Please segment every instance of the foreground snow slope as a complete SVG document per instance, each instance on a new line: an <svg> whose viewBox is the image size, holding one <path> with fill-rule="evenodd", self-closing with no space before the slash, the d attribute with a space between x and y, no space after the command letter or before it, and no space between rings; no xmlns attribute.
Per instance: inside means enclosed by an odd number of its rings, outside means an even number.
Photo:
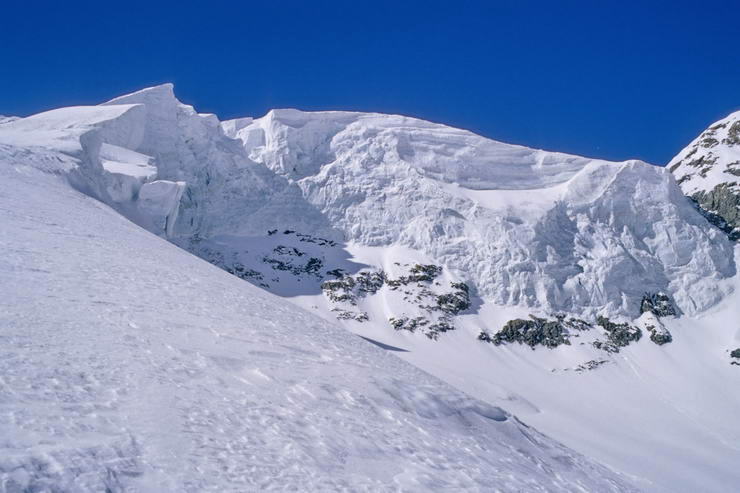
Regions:
<svg viewBox="0 0 740 493"><path fill-rule="evenodd" d="M626 481L526 426L502 410L470 398L370 344L204 262L136 226L96 200L74 191L57 178L34 168L66 160L63 153L37 150L33 153L6 146L0 149L0 278L0 491L165 491L350 490L355 491L467 489L485 491L630 491Z"/></svg>
<svg viewBox="0 0 740 493"><path fill-rule="evenodd" d="M509 409L522 419L573 448L633 476L642 490L669 493L724 492L740 490L740 424L737 419L740 409L740 367L732 364L729 352L740 346L740 284L735 277L734 295L700 316L667 317L661 320L673 336L673 342L660 346L654 344L645 331L641 340L615 354L595 350L590 344L589 333L583 333L570 344L553 349L515 344L496 346L475 340L482 327L501 328L508 320L528 317L528 312L515 307L502 307L485 303L474 312L462 315L455 322L457 330L443 334L437 342L417 334L389 330L383 320L373 316L394 303L398 295L394 292L380 293L380 299L369 301L377 306L362 306L370 314L371 322L359 323L351 320L343 322L353 332L401 349L395 354L470 394ZM354 262L366 262L373 256L358 249ZM316 300L301 300L305 306L320 305ZM740 247L736 247L736 260L740 260Z"/></svg>
<svg viewBox="0 0 740 493"><path fill-rule="evenodd" d="M529 319L530 309L497 305L473 296L470 309L445 318L453 329L442 332L431 329L445 317L443 312L428 308L439 294L455 292L450 286L461 281L445 268L431 282L409 283L397 287L389 282L407 276L411 265L435 265L434 259L407 248L333 244L306 234L277 231L259 238L219 237L197 243L199 254L260 286L330 320L336 320L352 332L383 344L391 352L476 397L506 408L549 435L611 467L629 474L642 490L668 493L723 492L740 489L740 424L736 418L740 410L740 393L728 391L740 385L740 367L734 364L729 352L740 347L740 287L737 276L719 288L734 293L719 305L698 316L665 316L658 319L650 312L629 323L642 329L642 338L615 352L595 348L594 343L605 338L600 326L570 332L568 341L554 348L513 343L496 345L478 339L482 329L493 335L512 319ZM366 290L321 290L319 271L336 269L374 273L385 272L386 283L366 283ZM649 326L662 327L673 339L659 346L651 338ZM416 329L394 327L389 319L418 321ZM317 259L324 264L323 269L311 269ZM329 274L324 285L338 282ZM340 296L350 293L353 300L340 300ZM734 254L740 261L740 245ZM542 318L549 314L534 312Z"/></svg>

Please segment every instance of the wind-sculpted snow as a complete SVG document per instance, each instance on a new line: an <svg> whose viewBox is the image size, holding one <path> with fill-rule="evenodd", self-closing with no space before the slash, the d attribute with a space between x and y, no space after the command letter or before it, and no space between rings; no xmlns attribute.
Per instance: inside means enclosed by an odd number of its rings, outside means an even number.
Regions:
<svg viewBox="0 0 740 493"><path fill-rule="evenodd" d="M142 141L132 150L155 157L158 180L186 183L175 222L166 233L170 237L208 237L220 234L262 234L277 223L287 222L304 230L320 229L328 235L332 229L323 216L304 200L298 187L261 165L250 160L242 146L224 134L216 116L197 114L193 107L180 103L175 97L170 83L114 99L105 105L140 104L145 110L144 135ZM148 226L145 213L143 218L136 222ZM150 228L161 234L165 233L162 228Z"/></svg>
<svg viewBox="0 0 740 493"><path fill-rule="evenodd" d="M54 155L5 153L0 156L0 278L0 491L101 491L399 491L465 490L479 491L634 491L622 478L533 430L502 409L471 399L365 341L208 264L136 226L101 203L75 191L54 175L36 170Z"/></svg>

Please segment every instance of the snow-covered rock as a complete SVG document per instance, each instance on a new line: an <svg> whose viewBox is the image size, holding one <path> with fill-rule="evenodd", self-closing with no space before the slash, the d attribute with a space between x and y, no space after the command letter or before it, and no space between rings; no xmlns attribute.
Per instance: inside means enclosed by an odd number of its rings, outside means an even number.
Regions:
<svg viewBox="0 0 740 493"><path fill-rule="evenodd" d="M740 239L740 110L713 124L671 160L668 167L674 174L684 193L693 199L713 223L722 229L734 240Z"/></svg>

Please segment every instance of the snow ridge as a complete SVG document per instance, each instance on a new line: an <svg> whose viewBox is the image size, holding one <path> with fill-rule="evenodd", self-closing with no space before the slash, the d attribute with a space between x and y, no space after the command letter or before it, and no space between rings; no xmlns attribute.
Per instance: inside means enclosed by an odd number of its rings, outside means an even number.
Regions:
<svg viewBox="0 0 740 493"><path fill-rule="evenodd" d="M736 112L713 124L671 160L667 167L672 171L685 194L691 197L706 214L709 220L726 232L731 239L740 239L740 112Z"/></svg>
<svg viewBox="0 0 740 493"><path fill-rule="evenodd" d="M638 302L645 290L670 292L683 311L694 313L712 306L724 296L714 281L734 275L731 246L691 208L666 170L638 162L612 163L503 144L460 130L400 116L337 112L306 113L295 110L277 110L235 132L252 158L299 186L306 200L320 211L350 241L373 246L401 244L420 251L444 263L475 284L479 293L499 304L520 305L585 314L636 315Z"/></svg>
<svg viewBox="0 0 740 493"><path fill-rule="evenodd" d="M684 313L698 313L714 305L726 295L715 282L735 274L732 246L688 204L666 170L635 161L612 163L500 143L460 130L407 117L346 112L306 112L276 109L259 119L246 118L220 124L214 115L202 115L175 99L171 83L116 98L100 107L56 110L3 125L3 135L16 146L47 140L50 147L69 153L69 147L83 146L76 185L115 207L140 225L174 240L207 239L218 235L259 236L273 228L288 228L337 240L371 246L403 245L428 255L471 283L480 295L498 304L532 307L547 312L568 312L583 315L636 316L643 292L667 292Z"/></svg>

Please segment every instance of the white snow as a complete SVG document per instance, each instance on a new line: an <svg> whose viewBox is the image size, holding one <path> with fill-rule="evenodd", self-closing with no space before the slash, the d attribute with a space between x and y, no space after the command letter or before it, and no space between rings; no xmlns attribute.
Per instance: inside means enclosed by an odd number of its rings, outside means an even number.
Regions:
<svg viewBox="0 0 740 493"><path fill-rule="evenodd" d="M307 202L322 213L347 241L374 246L403 244L448 265L474 284L491 301L587 314L596 311L632 316L644 290L670 292L683 311L694 313L714 305L726 294L717 290L715 281L735 274L730 245L690 206L666 170L638 162L613 163L508 145L445 126L399 116L340 112L305 113L295 110L276 110L236 132L250 156L298 186ZM288 220L279 225L330 236L332 232L319 227L303 228Z"/></svg>
<svg viewBox="0 0 740 493"><path fill-rule="evenodd" d="M169 83L115 99L98 107L66 108L0 124L0 200L3 286L0 316L0 408L0 481L31 489L61 485L60 490L235 491L270 489L353 490L607 491L628 489L627 482L649 492L720 492L739 488L740 401L727 391L739 378L726 353L740 344L737 249L693 208L667 170L636 161L614 163L509 145L441 125L395 115L287 110L222 123L177 101ZM270 255L281 262L321 260L322 274L335 267L353 273L381 268L394 277L416 262L444 266L436 292L462 280L473 288L473 304L438 341L389 327L387 318L425 314L386 286L351 309L368 313L369 322L339 321L320 289L321 275L291 273L290 266L264 261ZM658 320L675 341L659 347L645 337L612 356L591 346L599 330L580 335L580 343L551 350L514 345L498 346L475 340L481 329L496 331L510 319L561 312L593 319L598 313L626 321L637 318L642 294L664 292L676 303L681 317ZM218 270L124 220L117 212L150 231L314 312L319 318ZM498 409L499 404L569 446L630 476L628 482L558 445ZM488 404L471 399L342 329L339 324ZM310 243L301 234L337 243ZM580 371L597 358L598 368ZM653 323L646 314L634 324Z"/></svg>
<svg viewBox="0 0 740 493"><path fill-rule="evenodd" d="M96 200L76 192L57 177L35 170L35 155L2 154L0 169L0 246L0 276L0 484L3 491L219 491L299 490L304 491L428 491L432 490L507 491L634 491L627 480L545 437L501 409L466 396L369 343L212 266L136 226Z"/></svg>
<svg viewBox="0 0 740 493"><path fill-rule="evenodd" d="M69 153L69 147L84 147L82 166L74 181L77 187L116 207L142 226L173 239L208 238L220 235L258 236L273 228L287 228L371 246L405 245L444 263L474 284L485 297L497 303L579 313L632 316L644 290L669 293L685 313L697 313L719 302L727 293L717 290L717 281L735 274L730 245L686 200L666 170L635 161L613 163L504 144L441 125L400 116L343 112L306 113L295 110L273 110L261 119L240 119L221 126L213 115L203 115L176 100L170 83L114 99L100 107L56 110L6 124L0 141L25 147L38 142ZM185 184L176 215L136 203L141 182L155 180ZM105 154L118 147L136 153L123 156L118 149L113 159ZM163 227L163 217L177 218Z"/></svg>
<svg viewBox="0 0 740 493"><path fill-rule="evenodd" d="M117 146L105 143L101 145L100 156L104 169L109 172L130 176L146 180L156 176L157 169L153 162L154 158Z"/></svg>
<svg viewBox="0 0 740 493"><path fill-rule="evenodd" d="M223 259L225 266L243 265L264 275L250 280L329 320L337 320L336 307L367 314L369 321L339 320L348 330L388 347L389 351L469 393L506 408L578 450L630 475L641 490L664 492L725 492L729 485L740 485L740 446L740 426L735 418L740 409L740 396L726 391L738 383L737 367L731 366L728 351L740 346L740 288L737 277L719 282L717 288L734 294L700 316L658 319L648 312L630 323L643 329L643 339L613 355L596 349L590 344L601 334L598 328L576 335L571 345L550 349L515 345L496 346L476 340L481 329L495 332L513 318L526 318L533 310L522 307L497 305L485 300L475 300L473 304L482 303L453 320L456 330L442 334L436 342L420 334L393 330L387 321L391 317L431 317L418 303L404 301L404 292L383 287L378 293L357 300L356 305L331 303L321 294L318 278L307 274L297 275L274 269L262 259L269 256L289 261L291 257L274 254L275 247L296 248L303 254L294 258L299 266L309 258L322 258L326 269L341 268L351 273L382 268L391 279L407 273L408 265L434 263L435 259L405 247L368 247L354 243L322 247L278 230L274 235L257 238L220 237L201 241L194 250L208 259ZM670 331L674 341L660 347L651 341L647 325L655 325L657 332ZM461 280L447 268L430 288L442 292L449 283ZM582 371L592 360L601 363L595 370ZM735 260L740 262L740 247L736 247ZM411 285L412 298L420 291ZM534 311L536 315L547 317L550 313Z"/></svg>

